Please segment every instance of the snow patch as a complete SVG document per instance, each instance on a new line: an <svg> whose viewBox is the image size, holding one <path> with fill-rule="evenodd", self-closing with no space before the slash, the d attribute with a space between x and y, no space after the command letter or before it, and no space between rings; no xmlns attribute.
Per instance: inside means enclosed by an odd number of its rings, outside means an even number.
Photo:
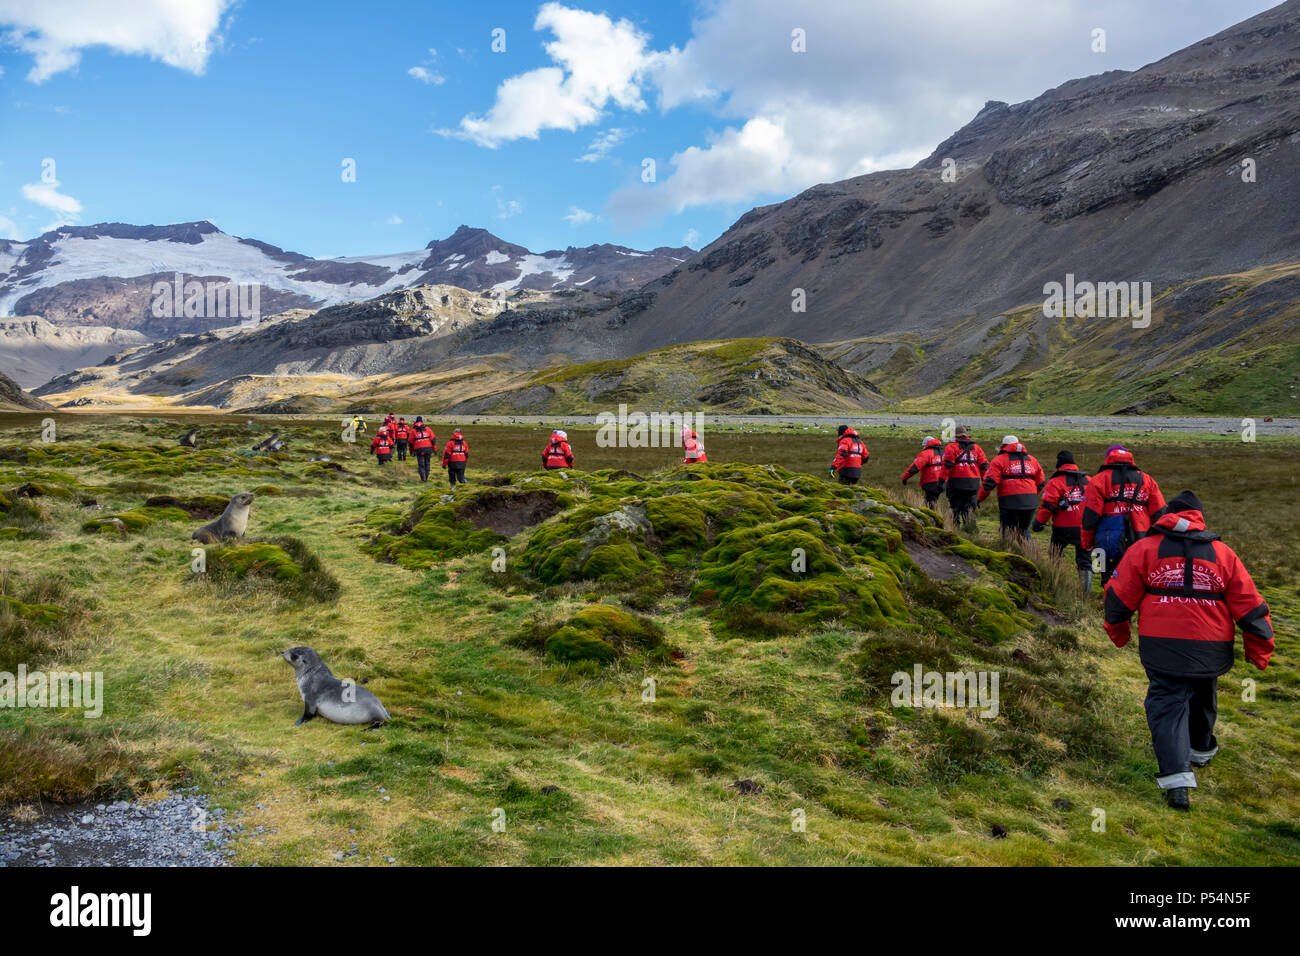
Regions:
<svg viewBox="0 0 1300 956"><path fill-rule="evenodd" d="M530 275L549 273L557 277L557 284L568 280L572 275L574 270L572 266L563 256L547 257L530 253L521 257L519 261L520 272L515 279L499 283L491 287L495 290L515 290L522 280Z"/></svg>
<svg viewBox="0 0 1300 956"><path fill-rule="evenodd" d="M132 277L158 273L183 273L187 275L223 275L235 284L256 283L268 288L299 294L328 306L375 296L410 286L413 275L395 275L380 284L342 284L292 279L285 274L287 270L303 268L301 264L286 264L271 258L256 247L223 233L209 233L198 243L101 237L93 239L67 237L54 241L50 261L34 280L0 294L0 316L10 316L17 301L34 290L73 281L103 277Z"/></svg>
<svg viewBox="0 0 1300 956"><path fill-rule="evenodd" d="M488 266L503 263L510 261L510 257L498 251L494 250L488 252L485 257L485 261Z"/></svg>

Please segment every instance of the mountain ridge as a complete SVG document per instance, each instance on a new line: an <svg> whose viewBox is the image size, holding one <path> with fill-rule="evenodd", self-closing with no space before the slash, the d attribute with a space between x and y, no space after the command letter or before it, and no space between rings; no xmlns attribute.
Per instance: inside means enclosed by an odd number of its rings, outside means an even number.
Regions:
<svg viewBox="0 0 1300 956"><path fill-rule="evenodd" d="M462 225L445 239L435 239L419 250L369 256L317 259L255 239L231 236L208 220L156 226L106 222L90 226L64 226L24 242L0 241L0 316L36 315L56 326L102 326L138 330L154 339L201 332L238 323L225 317L175 314L153 315L154 283L171 283L178 272L188 280L258 285L262 316L296 308L323 308L423 285L451 285L503 296L516 291L574 288L609 291L631 289L671 269L694 253L687 247L643 251L607 243L535 253L482 229Z"/></svg>

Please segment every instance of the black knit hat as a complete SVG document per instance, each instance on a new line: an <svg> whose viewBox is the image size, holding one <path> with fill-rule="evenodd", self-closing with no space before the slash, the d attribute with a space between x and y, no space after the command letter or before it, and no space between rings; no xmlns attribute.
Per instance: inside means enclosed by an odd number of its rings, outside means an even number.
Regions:
<svg viewBox="0 0 1300 956"><path fill-rule="evenodd" d="M1168 502L1167 508L1170 513L1189 511L1203 512L1203 507L1199 498L1191 490L1184 490Z"/></svg>
<svg viewBox="0 0 1300 956"><path fill-rule="evenodd" d="M1074 464L1075 460L1071 451L1063 450L1058 453L1056 463L1057 468L1059 468L1065 464Z"/></svg>
<svg viewBox="0 0 1300 956"><path fill-rule="evenodd" d="M842 424L837 427L837 436L841 436L846 432L849 426Z"/></svg>

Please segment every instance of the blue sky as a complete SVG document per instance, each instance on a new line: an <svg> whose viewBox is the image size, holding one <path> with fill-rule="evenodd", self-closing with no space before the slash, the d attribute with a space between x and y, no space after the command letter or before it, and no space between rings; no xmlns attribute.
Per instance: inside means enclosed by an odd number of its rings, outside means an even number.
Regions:
<svg viewBox="0 0 1300 956"><path fill-rule="evenodd" d="M538 251L606 241L637 247L708 243L750 207L788 197L811 184L916 162L992 98L1019 102L1075 76L1138 67L1267 8L1267 3L1190 0L909 0L733 0L582 3L468 3L229 0L0 0L0 238L29 238L60 223L213 221L225 230L319 257L413 250L467 222ZM342 181L343 160L356 160L355 182ZM493 52L493 30L504 30L505 51ZM655 162L655 181L643 182L644 160ZM1096 29L1105 30L1105 50L1094 50Z"/></svg>

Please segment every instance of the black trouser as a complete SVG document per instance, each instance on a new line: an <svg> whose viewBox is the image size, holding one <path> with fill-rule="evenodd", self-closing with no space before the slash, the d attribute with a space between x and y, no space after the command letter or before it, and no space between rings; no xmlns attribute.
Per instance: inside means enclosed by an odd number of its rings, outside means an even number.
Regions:
<svg viewBox="0 0 1300 956"><path fill-rule="evenodd" d="M946 491L950 508L956 521L960 524L973 519L977 501L978 489L967 490L953 487L950 482Z"/></svg>
<svg viewBox="0 0 1300 956"><path fill-rule="evenodd" d="M1061 555L1067 546L1073 546L1074 550L1076 567L1079 570L1092 570L1090 554L1082 548L1080 528L1076 527L1061 528L1054 525L1052 529L1050 544L1050 550L1055 555Z"/></svg>
<svg viewBox="0 0 1300 956"><path fill-rule="evenodd" d="M404 461L407 456L408 442L399 439L396 444L398 461Z"/></svg>
<svg viewBox="0 0 1300 956"><path fill-rule="evenodd" d="M417 461L418 472L421 481L427 481L429 476L432 451L425 448L425 450L417 450L415 454Z"/></svg>
<svg viewBox="0 0 1300 956"><path fill-rule="evenodd" d="M377 453L376 456L379 464L385 464L392 460L392 452L386 453Z"/></svg>
<svg viewBox="0 0 1300 956"><path fill-rule="evenodd" d="M462 484L467 483L465 476L466 462L449 462L447 468L449 483L453 488L458 483Z"/></svg>
<svg viewBox="0 0 1300 956"><path fill-rule="evenodd" d="M1035 513L1035 509L1006 508L999 506L999 521L1002 534L1013 533L1026 538L1030 535L1028 530Z"/></svg>
<svg viewBox="0 0 1300 956"><path fill-rule="evenodd" d="M849 467L845 466L838 469L837 473L839 483L843 485L856 485L860 479L862 470L861 467Z"/></svg>
<svg viewBox="0 0 1300 956"><path fill-rule="evenodd" d="M1144 706L1159 770L1156 780L1161 789L1197 786L1191 763L1191 751L1212 752L1218 744L1212 733L1217 717L1217 677L1188 677L1163 673L1146 668L1149 686Z"/></svg>
<svg viewBox="0 0 1300 956"><path fill-rule="evenodd" d="M932 509L937 503L945 488L945 483L941 481L923 483L921 486L925 499L925 506Z"/></svg>

